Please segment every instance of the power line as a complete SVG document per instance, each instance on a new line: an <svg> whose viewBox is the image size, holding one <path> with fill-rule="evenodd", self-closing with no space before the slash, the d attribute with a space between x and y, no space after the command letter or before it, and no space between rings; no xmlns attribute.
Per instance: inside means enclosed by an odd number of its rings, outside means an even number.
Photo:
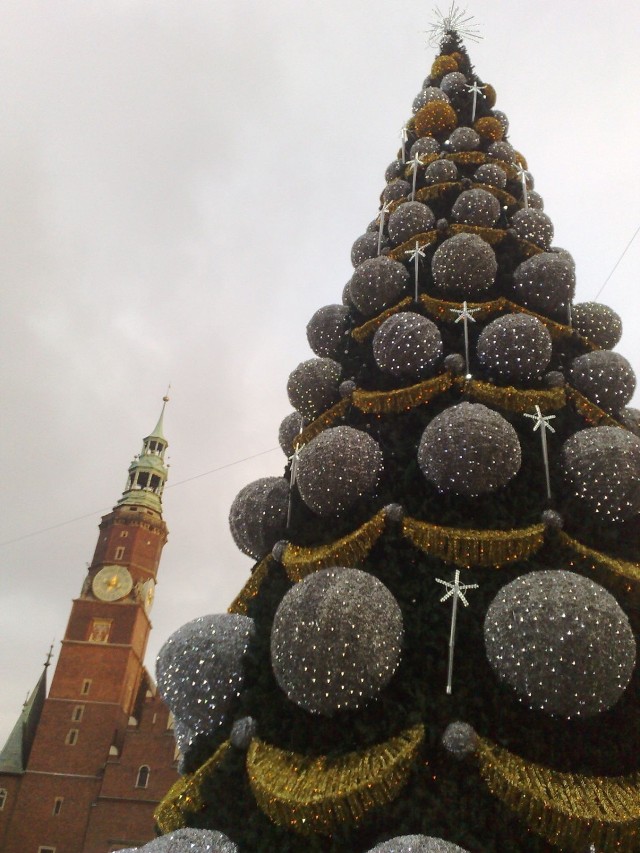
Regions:
<svg viewBox="0 0 640 853"><path fill-rule="evenodd" d="M45 527L30 532L17 537L0 542L0 547L22 541L76 522L91 517L110 511L111 507L107 507ZM174 488L197 479L204 477L257 458L272 452L280 448L273 447L269 449L217 467L174 483L168 484L166 488Z"/></svg>
<svg viewBox="0 0 640 853"><path fill-rule="evenodd" d="M634 241L636 237L640 231L640 225L639 225L620 256L614 265L612 269L602 285L599 290L595 297L595 300L598 300L605 287L628 250Z"/></svg>

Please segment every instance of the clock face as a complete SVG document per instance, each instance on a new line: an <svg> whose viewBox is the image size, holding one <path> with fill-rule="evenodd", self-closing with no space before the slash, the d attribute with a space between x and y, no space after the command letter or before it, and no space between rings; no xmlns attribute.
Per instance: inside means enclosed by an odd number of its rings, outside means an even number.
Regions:
<svg viewBox="0 0 640 853"><path fill-rule="evenodd" d="M155 590L155 584L153 579L150 579L144 583L142 590L142 596L145 609L147 613L150 612L154 600Z"/></svg>
<svg viewBox="0 0 640 853"><path fill-rule="evenodd" d="M132 589L133 583L132 577L126 567L118 565L106 565L94 576L92 587L94 593L96 597L104 601L115 601L120 599L127 595Z"/></svg>

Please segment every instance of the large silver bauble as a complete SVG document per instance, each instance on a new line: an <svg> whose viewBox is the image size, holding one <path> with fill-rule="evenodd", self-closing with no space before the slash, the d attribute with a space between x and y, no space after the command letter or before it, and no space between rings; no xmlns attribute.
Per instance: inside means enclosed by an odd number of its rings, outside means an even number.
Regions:
<svg viewBox="0 0 640 853"><path fill-rule="evenodd" d="M574 359L571 364L568 376L569 383L581 393L602 409L615 413L622 409L632 398L636 385L635 374L628 360L618 353L604 350L587 353Z"/></svg>
<svg viewBox="0 0 640 853"><path fill-rule="evenodd" d="M454 71L444 75L440 83L440 87L445 94L450 98L455 97L459 97L467 93L467 77L461 72L456 72Z"/></svg>
<svg viewBox="0 0 640 853"><path fill-rule="evenodd" d="M400 607L385 585L367 572L348 568L332 568L315 572L289 590L283 598L274 617L271 639L272 668L278 683L289 699L308 711L329 716L340 710L358 708L377 695L388 683L399 664L403 633L403 623Z"/></svg>
<svg viewBox="0 0 640 853"><path fill-rule="evenodd" d="M344 354L347 337L350 325L350 313L348 307L336 304L324 306L314 313L306 328L307 339L311 348L316 355L322 357L337 358Z"/></svg>
<svg viewBox="0 0 640 853"><path fill-rule="evenodd" d="M422 835L408 835L394 838L390 840L377 845L369 850L368 853L469 853L467 851L454 844L441 839Z"/></svg>
<svg viewBox="0 0 640 853"><path fill-rule="evenodd" d="M432 374L442 358L443 347L440 332L435 323L423 316L413 312L401 312L387 319L377 330L373 339L373 352L376 363L382 371L398 378L420 379Z"/></svg>
<svg viewBox="0 0 640 853"><path fill-rule="evenodd" d="M416 97L413 102L412 111L416 113L429 102L438 101L445 103L450 103L449 97L439 87L425 86L422 90Z"/></svg>
<svg viewBox="0 0 640 853"><path fill-rule="evenodd" d="M302 500L312 511L321 516L343 515L359 498L372 496L383 468L382 452L377 442L367 433L348 426L339 426L326 430L307 444L300 452L296 482Z"/></svg>
<svg viewBox="0 0 640 853"><path fill-rule="evenodd" d="M553 240L554 230L552 221L544 212L531 208L520 210L514 214L511 220L511 226L514 230L517 236L534 244L546 251L549 249Z"/></svg>
<svg viewBox="0 0 640 853"><path fill-rule="evenodd" d="M399 200L399 199L407 197L411 191L411 184L400 178L396 178L388 183L382 192L381 197L383 202L386 203Z"/></svg>
<svg viewBox="0 0 640 853"><path fill-rule="evenodd" d="M456 166L452 161L444 159L440 159L434 161L427 166L424 173L424 180L426 185L433 185L442 183L455 182L458 178L458 170Z"/></svg>
<svg viewBox="0 0 640 853"><path fill-rule="evenodd" d="M483 227L493 227L499 218L501 210L500 204L494 195L482 189L477 188L462 192L455 201L452 208L452 216L456 222Z"/></svg>
<svg viewBox="0 0 640 853"><path fill-rule="evenodd" d="M159 652L156 663L156 673L159 692L176 718L196 733L213 731L223 724L234 711L244 682L243 661L254 630L253 620L245 616L225 613L199 617L185 624L170 636Z"/></svg>
<svg viewBox="0 0 640 853"><path fill-rule="evenodd" d="M432 270L434 285L439 294L448 297L463 299L481 298L493 285L498 267L494 251L489 244L476 235L461 233L447 239L437 248L432 260Z"/></svg>
<svg viewBox="0 0 640 853"><path fill-rule="evenodd" d="M266 477L254 481L241 489L231 505L229 516L230 531L237 546L241 551L256 560L260 559L270 552L276 542L286 534L289 493L289 482L283 477Z"/></svg>
<svg viewBox="0 0 640 853"><path fill-rule="evenodd" d="M503 189L506 187L507 179L506 173L502 167L495 163L487 163L478 167L474 174L473 178L475 182L485 184Z"/></svg>
<svg viewBox="0 0 640 853"><path fill-rule="evenodd" d="M342 369L339 363L329 358L314 358L302 362L291 372L287 384L287 392L291 405L307 419L312 420L321 413L339 400L339 387Z"/></svg>
<svg viewBox="0 0 640 853"><path fill-rule="evenodd" d="M640 439L625 429L607 426L599 426L578 431L564 443L562 452L564 471L574 494L595 516L614 522L627 520L640 514Z"/></svg>
<svg viewBox="0 0 640 853"><path fill-rule="evenodd" d="M382 256L364 262L354 271L349 287L350 299L359 311L367 317L373 316L400 299L404 293L410 281L410 275L406 267L397 261Z"/></svg>
<svg viewBox="0 0 640 853"><path fill-rule="evenodd" d="M552 340L547 328L537 318L524 314L509 314L497 318L488 324L481 333L477 345L477 355L480 362L492 375L505 380L530 380L540 376L549 364L552 353Z"/></svg>
<svg viewBox="0 0 640 853"><path fill-rule="evenodd" d="M429 155L438 154L440 151L440 146L437 140L432 137L421 137L413 143L410 149L410 156L412 160L417 155L421 157Z"/></svg>
<svg viewBox="0 0 640 853"><path fill-rule="evenodd" d="M516 300L521 304L545 315L567 322L569 314L569 306L575 290L576 277L574 265L560 255L546 252L535 255L521 263L513 273L513 286Z"/></svg>
<svg viewBox="0 0 640 853"><path fill-rule="evenodd" d="M441 491L470 496L493 492L510 481L519 471L521 463L521 450L516 431L501 415L481 404L473 404L464 402L444 410L431 421L424 430L418 449L418 462L425 477Z"/></svg>
<svg viewBox="0 0 640 853"><path fill-rule="evenodd" d="M378 250L379 236L378 231L371 230L357 238L353 244L351 251L351 261L354 268L358 266L366 260L377 257L380 253ZM384 236L380 242L380 249L388 244Z"/></svg>
<svg viewBox="0 0 640 853"><path fill-rule="evenodd" d="M450 150L457 153L471 151L478 149L481 143L480 137L476 131L470 127L462 126L457 128L452 132L447 141L447 145Z"/></svg>
<svg viewBox="0 0 640 853"><path fill-rule="evenodd" d="M301 414L297 411L293 411L283 419L280 425L278 436L279 444L284 454L289 457L294 449L293 445L295 439L301 432L305 422Z"/></svg>
<svg viewBox="0 0 640 853"><path fill-rule="evenodd" d="M398 245L408 240L415 235L429 231L435 228L435 216L428 206L420 202L415 201L402 204L390 214L387 228L392 245Z"/></svg>
<svg viewBox="0 0 640 853"><path fill-rule="evenodd" d="M622 321L618 314L611 308L603 304L595 302L576 303L572 310L572 326L580 334L591 341L602 349L612 349L620 340L622 333Z"/></svg>
<svg viewBox="0 0 640 853"><path fill-rule="evenodd" d="M500 680L512 687L521 699L531 707L568 718L592 716L613 706L627 687L635 664L636 644L628 618L614 597L600 585L578 574L561 570L543 570L525 574L501 588L486 613L484 632L487 657Z"/></svg>
<svg viewBox="0 0 640 853"><path fill-rule="evenodd" d="M154 839L141 847L131 849L140 853L238 853L238 847L227 836L220 832L211 830L185 827ZM127 853L126 849L120 853Z"/></svg>

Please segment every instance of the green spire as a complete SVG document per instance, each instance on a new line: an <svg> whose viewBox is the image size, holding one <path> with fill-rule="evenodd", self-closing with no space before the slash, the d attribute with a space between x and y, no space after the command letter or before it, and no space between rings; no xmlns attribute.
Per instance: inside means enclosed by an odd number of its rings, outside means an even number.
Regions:
<svg viewBox="0 0 640 853"><path fill-rule="evenodd" d="M3 748L0 752L0 772L14 774L21 774L25 772L26 767L38 724L46 697L46 672L50 663L52 652L52 648L49 653L41 675L35 687L24 703L22 711Z"/></svg>
<svg viewBox="0 0 640 853"><path fill-rule="evenodd" d="M168 472L164 459L164 455L168 445L163 432L163 420L166 404L170 397L164 395L162 409L156 425L150 434L144 438L141 452L133 460L128 470L128 480L122 497L118 502L117 506L128 505L143 506L161 512L161 499Z"/></svg>

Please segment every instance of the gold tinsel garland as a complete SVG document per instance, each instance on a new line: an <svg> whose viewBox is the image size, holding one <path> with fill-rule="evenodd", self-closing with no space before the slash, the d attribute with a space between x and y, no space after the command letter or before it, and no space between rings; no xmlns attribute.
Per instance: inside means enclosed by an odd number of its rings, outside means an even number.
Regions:
<svg viewBox="0 0 640 853"><path fill-rule="evenodd" d="M449 224L449 231L454 234L464 233L476 235L482 238L484 241L493 246L497 245L505 239L507 233L505 230L488 227L465 224Z"/></svg>
<svg viewBox="0 0 640 853"><path fill-rule="evenodd" d="M247 615L249 602L258 594L261 585L268 574L271 566L274 561L271 555L267 555L256 567L240 592L228 608L228 613L233 613L243 615Z"/></svg>
<svg viewBox="0 0 640 853"><path fill-rule="evenodd" d="M444 182L427 186L426 186L416 191L415 195L415 199L419 201L428 201L432 199L438 199L453 191L458 191L462 189L462 184L458 182Z"/></svg>
<svg viewBox="0 0 640 853"><path fill-rule="evenodd" d="M163 834L172 832L187 825L187 814L196 813L204 808L206 804L201 796L201 787L206 778L212 774L225 756L230 746L230 741L224 741L210 758L199 768L194 773L183 776L174 784L154 812L154 819Z"/></svg>
<svg viewBox="0 0 640 853"><path fill-rule="evenodd" d="M403 521L403 534L413 545L431 556L437 557L448 563L466 568L477 567L498 567L514 561L525 559L540 549L544 541L544 524L537 524L526 528L509 530L473 530L441 526L407 517Z"/></svg>
<svg viewBox="0 0 640 853"><path fill-rule="evenodd" d="M590 425L595 426L603 425L620 427L624 429L625 427L621 424L612 416L604 411L595 404L590 401L574 388L567 386L566 391L568 399L577 413L585 419Z"/></svg>
<svg viewBox="0 0 640 853"><path fill-rule="evenodd" d="M352 396L353 404L361 411L365 413L399 413L427 403L453 386L454 378L450 373L446 372L431 379L425 380L412 386L386 391L368 391L360 389L354 390Z"/></svg>
<svg viewBox="0 0 640 853"><path fill-rule="evenodd" d="M366 322L352 331L352 336L356 341L360 343L372 336L382 323L388 318L399 312L405 307L412 303L412 297L406 297L395 305L387 309L380 314Z"/></svg>
<svg viewBox="0 0 640 853"><path fill-rule="evenodd" d="M478 738L476 757L481 775L490 791L510 808L533 830L564 851L584 852L593 844L600 853L636 853L640 848L640 774L636 773L626 777L596 777L558 772L525 760L482 738Z"/></svg>
<svg viewBox="0 0 640 853"><path fill-rule="evenodd" d="M312 757L279 749L254 737L247 754L247 770L251 787L260 808L274 823L300 833L329 835L337 828L361 821L372 809L384 806L398 795L405 783L424 737L424 727L420 724L381 744L335 758L324 756Z"/></svg>
<svg viewBox="0 0 640 853"><path fill-rule="evenodd" d="M302 432L296 437L296 442L299 448L313 439L336 421L342 418L346 412L350 403L350 399L348 397L341 400L319 416L304 428Z"/></svg>
<svg viewBox="0 0 640 853"><path fill-rule="evenodd" d="M385 511L381 510L356 530L332 543L313 547L298 546L291 543L287 544L281 561L290 580L297 583L308 575L320 569L332 566L354 567L360 565L374 546L384 530L385 524Z"/></svg>
<svg viewBox="0 0 640 853"><path fill-rule="evenodd" d="M537 404L543 413L553 412L562 409L566 403L566 396L564 386L550 389L518 389L512 386L496 386L488 382L477 380L466 380L460 376L455 382L463 391L465 395L481 403L493 405L503 410L522 414L526 412L531 413Z"/></svg>
<svg viewBox="0 0 640 853"><path fill-rule="evenodd" d="M640 597L640 564L616 558L588 547L571 537L563 531L557 530L556 534L560 542L582 562L586 562L593 572L606 575L604 579L610 584L612 579L622 594L631 596L637 602Z"/></svg>
<svg viewBox="0 0 640 853"><path fill-rule="evenodd" d="M437 239L438 232L434 230L419 233L412 236L410 240L404 242L390 251L387 257L400 262L406 261L408 255L414 251L416 242L419 242L421 248L433 244Z"/></svg>

